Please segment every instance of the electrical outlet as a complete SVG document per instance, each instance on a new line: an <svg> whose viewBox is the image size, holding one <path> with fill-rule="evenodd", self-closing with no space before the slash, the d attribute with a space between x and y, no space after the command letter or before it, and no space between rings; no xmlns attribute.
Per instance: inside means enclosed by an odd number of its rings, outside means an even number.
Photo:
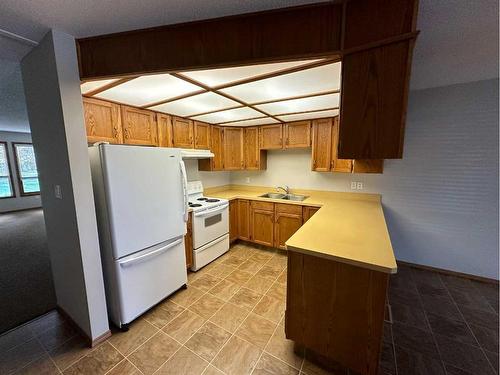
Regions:
<svg viewBox="0 0 500 375"><path fill-rule="evenodd" d="M60 185L54 185L54 192L55 198L60 199L62 199L62 190Z"/></svg>
<svg viewBox="0 0 500 375"><path fill-rule="evenodd" d="M361 182L357 182L357 190L363 190L363 183Z"/></svg>
<svg viewBox="0 0 500 375"><path fill-rule="evenodd" d="M363 182L355 181L351 181L351 190L363 190L364 187Z"/></svg>
<svg viewBox="0 0 500 375"><path fill-rule="evenodd" d="M357 182L353 181L351 181L351 188L352 190L356 190L357 188Z"/></svg>
<svg viewBox="0 0 500 375"><path fill-rule="evenodd" d="M251 182L251 178L250 177L246 177L246 183L250 183Z"/></svg>

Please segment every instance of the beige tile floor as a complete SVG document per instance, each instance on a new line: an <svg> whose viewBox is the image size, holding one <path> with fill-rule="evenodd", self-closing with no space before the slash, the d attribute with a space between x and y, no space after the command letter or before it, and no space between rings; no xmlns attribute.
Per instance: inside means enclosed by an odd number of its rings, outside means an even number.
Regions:
<svg viewBox="0 0 500 375"><path fill-rule="evenodd" d="M286 284L286 255L278 252L237 244L226 254L198 272L188 274L188 288L176 293L131 324L129 331L124 333L115 330L110 338L95 348L89 349L76 331L56 311L0 337L0 374L177 374L256 374L319 374L324 372L293 352L293 343L285 338L283 317L285 308Z"/></svg>

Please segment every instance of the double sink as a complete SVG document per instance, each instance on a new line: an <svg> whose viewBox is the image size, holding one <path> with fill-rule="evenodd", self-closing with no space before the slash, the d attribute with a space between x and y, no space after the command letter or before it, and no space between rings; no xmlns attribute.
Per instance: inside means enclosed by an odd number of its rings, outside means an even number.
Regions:
<svg viewBox="0 0 500 375"><path fill-rule="evenodd" d="M302 201L309 197L304 195L290 194L286 194L269 192L267 193L259 196L259 197L273 199L279 199L293 201Z"/></svg>

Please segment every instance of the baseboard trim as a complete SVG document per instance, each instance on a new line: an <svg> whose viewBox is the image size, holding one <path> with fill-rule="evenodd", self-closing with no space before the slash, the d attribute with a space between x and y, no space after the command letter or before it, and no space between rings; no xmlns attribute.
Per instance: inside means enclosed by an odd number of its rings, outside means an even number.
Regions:
<svg viewBox="0 0 500 375"><path fill-rule="evenodd" d="M398 260L397 261L398 264L405 265L414 268L432 271L446 275L454 276L481 282L499 285L499 280L484 277L453 271L430 266L417 264Z"/></svg>
<svg viewBox="0 0 500 375"><path fill-rule="evenodd" d="M17 209L5 211L0 211L0 214L8 214L20 212L34 210L42 209L43 210L42 206L38 206L36 207L32 207Z"/></svg>
<svg viewBox="0 0 500 375"><path fill-rule="evenodd" d="M111 336L111 331L109 330L95 339L93 341L91 337L88 336L88 335L72 318L61 306L57 305L56 309L57 309L60 314L84 337L88 345L88 346L92 348L96 346L100 343L104 341Z"/></svg>

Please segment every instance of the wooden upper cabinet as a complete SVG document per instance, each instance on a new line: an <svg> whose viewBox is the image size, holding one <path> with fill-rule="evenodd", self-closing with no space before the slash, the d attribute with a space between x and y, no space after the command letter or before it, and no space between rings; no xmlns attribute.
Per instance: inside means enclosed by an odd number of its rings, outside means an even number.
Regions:
<svg viewBox="0 0 500 375"><path fill-rule="evenodd" d="M161 113L157 113L158 137L158 146L163 147L173 147L172 136L172 121L171 116Z"/></svg>
<svg viewBox="0 0 500 375"><path fill-rule="evenodd" d="M333 118L332 131L332 154L331 167L331 171L336 172L344 172L348 173L352 172L352 168L353 164L352 159L338 159L338 145L339 123L339 117L337 116Z"/></svg>
<svg viewBox="0 0 500 375"><path fill-rule="evenodd" d="M156 113L148 110L138 109L138 108L121 105L121 112L124 144L157 146L158 142L157 135L157 130Z"/></svg>
<svg viewBox="0 0 500 375"><path fill-rule="evenodd" d="M224 170L239 170L244 168L244 129L235 127L223 127L223 144L224 166Z"/></svg>
<svg viewBox="0 0 500 375"><path fill-rule="evenodd" d="M223 170L223 129L218 126L211 126L211 150L214 154L212 161L213 170Z"/></svg>
<svg viewBox="0 0 500 375"><path fill-rule="evenodd" d="M306 148L311 146L311 121L299 121L295 122L288 123L284 125L285 129L285 143L284 147L288 149L289 148Z"/></svg>
<svg viewBox="0 0 500 375"><path fill-rule="evenodd" d="M256 170L265 169L267 165L267 161L266 152L261 150L259 146L259 127L248 127L244 129L244 166L246 170Z"/></svg>
<svg viewBox="0 0 500 375"><path fill-rule="evenodd" d="M194 124L194 148L199 149L210 149L211 129L209 124L201 122L195 121Z"/></svg>
<svg viewBox="0 0 500 375"><path fill-rule="evenodd" d="M283 128L282 124L277 124L275 125L265 125L260 127L260 136L259 134L260 142L260 149L266 150L273 149L283 149Z"/></svg>
<svg viewBox="0 0 500 375"><path fill-rule="evenodd" d="M92 143L102 141L117 144L123 143L120 106L116 104L91 98L87 98L83 97L84 116L88 143Z"/></svg>
<svg viewBox="0 0 500 375"><path fill-rule="evenodd" d="M275 203L275 214L274 237L274 247L282 249L286 249L285 243L303 224L302 206L298 205L284 204Z"/></svg>
<svg viewBox="0 0 500 375"><path fill-rule="evenodd" d="M332 153L331 149L332 143L332 118L326 118L324 119L313 120L312 125L312 171L330 171L331 165L331 157Z"/></svg>
<svg viewBox="0 0 500 375"><path fill-rule="evenodd" d="M245 240L250 240L250 200L238 199L238 235L240 239Z"/></svg>
<svg viewBox="0 0 500 375"><path fill-rule="evenodd" d="M252 201L250 204L250 240L259 244L272 247L274 246L274 203L268 202Z"/></svg>
<svg viewBox="0 0 500 375"><path fill-rule="evenodd" d="M173 147L184 148L194 148L194 135L193 122L194 121L174 116L172 118L172 133Z"/></svg>

